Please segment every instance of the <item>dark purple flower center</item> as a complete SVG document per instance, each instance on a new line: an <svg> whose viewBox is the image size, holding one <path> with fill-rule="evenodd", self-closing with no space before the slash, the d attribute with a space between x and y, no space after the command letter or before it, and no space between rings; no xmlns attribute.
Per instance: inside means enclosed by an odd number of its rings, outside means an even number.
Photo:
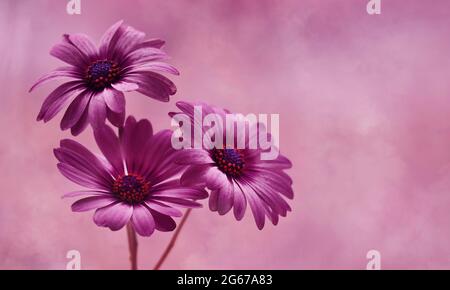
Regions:
<svg viewBox="0 0 450 290"><path fill-rule="evenodd" d="M242 152L238 149L216 149L214 148L211 152L211 156L217 166L221 171L229 176L234 177L238 177L242 172L243 168L245 164Z"/></svg>
<svg viewBox="0 0 450 290"><path fill-rule="evenodd" d="M117 178L114 182L112 188L112 192L117 195L118 195L121 200L130 203L141 203L145 198L148 194L150 190L150 183L148 182L142 177L136 174L130 174L128 175L124 175Z"/></svg>
<svg viewBox="0 0 450 290"><path fill-rule="evenodd" d="M105 60L96 61L89 66L86 71L86 81L91 89L96 90L101 90L109 86L118 79L119 73L119 67L117 63L111 61Z"/></svg>

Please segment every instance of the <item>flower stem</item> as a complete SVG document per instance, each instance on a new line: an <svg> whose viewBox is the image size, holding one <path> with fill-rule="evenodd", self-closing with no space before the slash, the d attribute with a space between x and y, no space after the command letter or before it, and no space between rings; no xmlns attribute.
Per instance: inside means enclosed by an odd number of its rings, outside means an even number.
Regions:
<svg viewBox="0 0 450 290"><path fill-rule="evenodd" d="M154 266L153 270L159 270L162 265L173 248L182 229L185 223L191 212L191 211L190 207L186 212L181 221L170 241L162 255L155 266Z"/></svg>
<svg viewBox="0 0 450 290"><path fill-rule="evenodd" d="M137 270L137 256L138 244L136 234L134 229L130 222L128 225L127 223L127 232L129 249L131 265L131 270Z"/></svg>

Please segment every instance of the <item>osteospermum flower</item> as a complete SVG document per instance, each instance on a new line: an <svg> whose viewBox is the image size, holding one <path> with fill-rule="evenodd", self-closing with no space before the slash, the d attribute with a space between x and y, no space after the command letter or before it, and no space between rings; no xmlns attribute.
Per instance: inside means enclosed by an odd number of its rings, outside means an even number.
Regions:
<svg viewBox="0 0 450 290"><path fill-rule="evenodd" d="M279 216L285 217L291 208L284 198L293 199L292 180L283 170L292 167L291 162L285 157L280 154L275 160L261 160L262 149L250 149L248 135L245 144L245 149L232 149L226 147L225 141L222 148L204 149L185 149L177 162L181 164L189 165L188 169L184 172L181 178L181 183L185 185L205 184L211 191L209 199L209 206L212 211L216 211L222 216L232 209L236 220L242 220L248 203L253 214L257 227L263 229L266 215L274 225L278 224ZM202 103L192 104L178 101L177 106L182 112L190 117L192 122L198 122L194 118L194 106L201 106L203 119L208 113L215 113L223 119L229 111ZM254 124L259 134L263 133L261 124ZM234 134L233 148L236 148L238 134ZM226 129L224 125L223 131L225 140ZM168 114L172 116L176 114L172 112ZM245 126L252 126L248 122ZM208 130L203 130L206 135ZM206 140L210 140L209 136Z"/></svg>
<svg viewBox="0 0 450 290"><path fill-rule="evenodd" d="M194 186L182 186L177 176L184 167L173 162L180 153L172 148L170 140L171 134L170 130L164 130L153 135L151 123L146 120L136 121L133 117L129 117L119 139L110 126L104 125L95 130L95 139L104 157L97 156L77 142L67 139L61 141L60 147L54 150L55 155L59 162L57 166L61 173L70 180L88 189L65 194L64 197L71 197L86 196L72 204L72 210L77 213L96 209L93 219L98 226L107 227L114 231L120 229L130 222L138 234L145 236L151 235L155 229L161 231L172 231L176 226L175 221L171 218L183 215L177 207L201 207L195 200L205 198L209 195L204 189Z"/></svg>
<svg viewBox="0 0 450 290"><path fill-rule="evenodd" d="M144 33L124 24L120 21L109 28L101 39L99 48L97 48L89 37L83 34L65 34L62 41L50 50L51 55L70 65L59 68L41 77L31 88L30 92L39 86L51 80L66 78L72 79L56 88L45 100L36 120L50 121L70 100L72 100L61 121L61 130L71 129L72 135L77 135L83 131L89 123L95 125L104 123L106 118L114 125L118 127L122 126L125 118L125 101L124 92L137 91L147 96L160 101L169 101L169 96L176 93L176 87L172 81L159 73L161 72L179 75L178 71L173 66L161 61L167 59L167 55L160 49L163 45L164 41L157 39L146 40Z"/></svg>

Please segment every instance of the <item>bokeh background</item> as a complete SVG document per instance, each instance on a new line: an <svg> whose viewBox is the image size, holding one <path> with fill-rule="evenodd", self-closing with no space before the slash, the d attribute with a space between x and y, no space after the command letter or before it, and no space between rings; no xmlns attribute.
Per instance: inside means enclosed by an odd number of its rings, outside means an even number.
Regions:
<svg viewBox="0 0 450 290"><path fill-rule="evenodd" d="M165 49L172 57L171 61L182 73L175 80L179 90L170 103L160 103L138 94L128 94L126 110L140 118L150 118L157 129L168 128L171 124L166 112L174 109L176 100L202 100L243 113L279 113L281 126L280 140L282 153L291 159L295 167L288 171L294 180L295 198L291 203L293 211L275 227L270 224L259 232L248 212L243 222L236 222L232 215L220 216L205 208L194 211L163 269L364 269L367 263L366 254L371 249L379 250L383 269L450 268L450 2L446 0L382 0L382 15L371 16L366 13L367 0L270 0L161 1L137 0L82 0L82 14L70 16L66 12L66 0L0 0L0 269L66 269L66 252L74 248L81 252L82 269L127 269L129 265L125 230L114 232L95 226L89 213L71 213L69 200L60 200L63 193L79 188L58 173L52 151L62 138L70 137L70 133L59 131L60 115L46 125L35 121L41 103L57 83L49 84L30 94L27 90L39 76L62 64L47 53L64 33L83 32L98 40L108 27L120 19L153 37L160 37L167 41ZM157 232L149 238L140 238L139 268L152 268L172 234ZM97 151L89 129L77 140Z"/></svg>

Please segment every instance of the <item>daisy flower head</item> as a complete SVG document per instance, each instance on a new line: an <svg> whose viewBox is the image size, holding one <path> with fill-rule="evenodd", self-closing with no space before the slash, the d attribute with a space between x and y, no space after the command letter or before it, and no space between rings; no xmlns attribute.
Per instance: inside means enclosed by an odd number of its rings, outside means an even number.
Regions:
<svg viewBox="0 0 450 290"><path fill-rule="evenodd" d="M173 82L160 73L166 73L178 75L178 71L172 66L164 61L169 58L161 49L165 42L159 39L147 39L144 33L124 24L121 20L108 29L101 39L99 47L85 34L65 34L61 42L57 44L51 49L50 54L66 63L68 66L61 67L43 76L31 87L30 92L48 81L64 78L70 79L56 88L45 100L38 115L37 120L49 121L70 102L60 124L62 131L70 128L73 135L78 135L86 128L89 123L93 126L100 126L107 119L115 126L122 127L125 117L125 99L124 92L136 91L156 100L167 102L170 95L176 94L176 87Z"/></svg>
<svg viewBox="0 0 450 290"><path fill-rule="evenodd" d="M202 207L196 200L207 198L208 194L203 188L196 186L180 185L179 176L185 166L174 163L180 152L172 148L170 140L171 136L171 130L165 130L154 134L150 122L146 120L136 121L134 117L129 116L119 137L115 134L112 128L104 124L94 130L96 142L103 156L96 155L77 142L69 139L62 140L59 148L55 149L54 153L58 161L57 167L64 176L73 182L87 189L64 194L64 197L83 197L72 204L72 211L79 212L95 210L93 220L98 226L107 227L114 231L119 230L130 222L138 234L142 236L150 236L155 230L164 231L171 231L175 229L176 224L172 217L180 217L182 213L179 208L191 208Z"/></svg>
<svg viewBox="0 0 450 290"><path fill-rule="evenodd" d="M183 114L188 116L191 121L191 136L200 127L202 128L203 142L213 139L215 144L203 144L201 148L185 149L181 150L182 154L177 158L177 163L189 166L180 179L183 185L204 185L210 190L209 203L209 209L223 215L232 210L237 221L243 218L248 204L251 210L258 228L263 229L266 216L274 225L278 224L279 216L285 217L291 209L285 198L292 199L294 195L292 187L292 179L283 171L292 167L291 161L279 153L273 160L265 160L261 157L266 150L251 147L251 143L258 135L266 134L269 139L270 135L266 130L264 125L259 122L253 123L245 121L245 130L237 131L237 125L226 126L226 118L233 117L239 121L237 114L232 114L227 110L202 103L177 102L177 106ZM220 139L224 141L217 146L217 140L216 130L212 131L201 126L210 113L223 120L215 123L222 135ZM195 108L201 108L201 119L196 118ZM181 112L172 112L168 114L173 117ZM239 146L239 140L243 140L244 145ZM232 141L228 140L226 136L232 136ZM212 133L216 136L207 136Z"/></svg>

